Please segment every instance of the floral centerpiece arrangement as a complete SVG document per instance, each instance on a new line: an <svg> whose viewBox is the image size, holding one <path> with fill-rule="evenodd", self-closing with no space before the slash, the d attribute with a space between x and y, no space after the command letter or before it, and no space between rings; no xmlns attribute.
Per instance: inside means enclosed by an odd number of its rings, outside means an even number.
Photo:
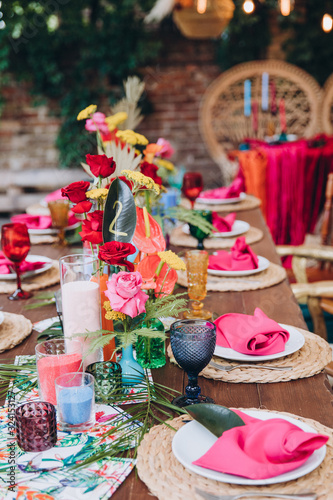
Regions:
<svg viewBox="0 0 333 500"><path fill-rule="evenodd" d="M118 344L123 350L122 362L124 371L129 374L134 371L138 373L143 369L134 364L132 356L132 345L136 342L139 361L144 366L162 366L165 362L165 333L161 318L178 315L187 308L184 295L171 295L177 279L177 270L185 270L185 264L175 253L166 250L166 244L161 227L150 213L151 206L163 190L162 179L158 174L159 167L151 162L164 149L169 156L171 147L165 140L150 145L145 137L129 129L120 130L116 127L128 117L124 111L108 117L96 112L96 106L92 105L79 113L78 119L86 119L86 127L97 134L99 154L86 156L84 168L92 177L92 182L84 181L75 182L62 189L62 195L70 200L73 212L83 217L81 235L82 241L89 246L90 252L99 259L99 267L106 277L104 290L103 313L104 319L111 322L112 327L103 330L103 335L92 339L91 349L104 346L117 336ZM110 151L114 151L114 156L107 156ZM91 337L95 336L96 332L90 332Z"/></svg>

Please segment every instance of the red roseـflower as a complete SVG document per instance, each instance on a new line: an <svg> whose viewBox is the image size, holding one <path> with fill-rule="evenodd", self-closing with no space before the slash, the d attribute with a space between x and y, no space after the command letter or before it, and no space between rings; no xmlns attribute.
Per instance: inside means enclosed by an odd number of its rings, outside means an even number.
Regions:
<svg viewBox="0 0 333 500"><path fill-rule="evenodd" d="M103 220L103 216L104 212L101 210L96 210L93 212L87 214L87 220L82 221L82 231L79 233L82 239L82 241L86 241L90 242L94 244L101 244L103 241L102 228Z"/></svg>
<svg viewBox="0 0 333 500"><path fill-rule="evenodd" d="M162 178L157 175L157 173L158 167L155 165L151 163L147 162L143 162L140 166L141 173L153 179L154 182L159 185L162 185Z"/></svg>
<svg viewBox="0 0 333 500"><path fill-rule="evenodd" d="M92 174L96 177L100 177L104 178L108 177L113 174L116 168L116 165L112 157L108 158L105 154L101 155L96 155L86 154L86 161L90 167Z"/></svg>
<svg viewBox="0 0 333 500"><path fill-rule="evenodd" d="M79 214L88 213L92 206L92 203L86 199L86 192L90 187L90 183L87 181L80 181L72 183L66 187L61 189L62 196L68 198L71 202L77 205L71 208L72 212Z"/></svg>
<svg viewBox="0 0 333 500"><path fill-rule="evenodd" d="M115 241L111 241L106 243L99 248L98 258L110 265L122 266L126 266L130 272L134 272L134 264L126 260L126 257L135 253L136 251L135 246L130 243L127 243Z"/></svg>
<svg viewBox="0 0 333 500"><path fill-rule="evenodd" d="M87 181L77 181L79 182L74 182L70 184L66 187L61 189L61 192L63 197L67 197L71 202L76 203L76 204L86 200L86 194L85 194L90 187L90 183Z"/></svg>

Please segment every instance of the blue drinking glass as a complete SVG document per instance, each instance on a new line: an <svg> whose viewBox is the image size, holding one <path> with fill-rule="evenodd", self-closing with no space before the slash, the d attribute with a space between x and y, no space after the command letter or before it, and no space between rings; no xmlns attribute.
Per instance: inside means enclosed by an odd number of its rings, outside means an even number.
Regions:
<svg viewBox="0 0 333 500"><path fill-rule="evenodd" d="M205 320L190 320L181 320L172 324L170 330L170 337L173 354L178 364L187 372L188 378L188 384L185 390L185 395L176 397L172 402L176 406L182 407L193 404L204 403L215 403L210 397L201 395L201 390L198 384L198 374L207 366L213 355L216 343L216 328L214 324Z"/></svg>

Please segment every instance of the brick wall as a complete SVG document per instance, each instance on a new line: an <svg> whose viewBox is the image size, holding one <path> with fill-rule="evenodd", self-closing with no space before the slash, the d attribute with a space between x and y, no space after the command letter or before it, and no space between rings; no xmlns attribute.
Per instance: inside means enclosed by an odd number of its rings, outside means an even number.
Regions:
<svg viewBox="0 0 333 500"><path fill-rule="evenodd" d="M54 144L59 126L60 120L54 116L50 116L50 109L46 105L35 107L32 98L29 93L29 86L24 83L18 83L11 81L2 91L3 98L5 99L5 105L3 113L0 119L0 168L15 171L25 169L48 168L58 166L58 151Z"/></svg>
<svg viewBox="0 0 333 500"><path fill-rule="evenodd" d="M221 174L219 169L209 156L199 130L198 121L199 109L202 97L210 83L220 74L220 70L215 63L214 46L211 41L190 41L175 33L171 42L163 44L168 49L159 59L158 64L144 68L142 72L146 86L147 95L153 107L153 113L147 116L141 124L138 130L154 142L160 137L168 139L176 150L173 159L177 165L183 165L189 170L202 171L205 175L205 181L208 186L216 185L221 183Z"/></svg>

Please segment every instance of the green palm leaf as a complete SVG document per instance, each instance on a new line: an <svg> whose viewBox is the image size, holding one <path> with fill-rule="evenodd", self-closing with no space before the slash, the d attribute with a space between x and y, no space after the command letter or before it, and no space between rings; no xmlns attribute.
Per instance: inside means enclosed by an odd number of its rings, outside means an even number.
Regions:
<svg viewBox="0 0 333 500"><path fill-rule="evenodd" d="M104 243L115 241L130 243L134 235L136 224L136 209L133 195L127 184L118 178L116 178L112 183L109 190L105 205L103 223L103 239Z"/></svg>

